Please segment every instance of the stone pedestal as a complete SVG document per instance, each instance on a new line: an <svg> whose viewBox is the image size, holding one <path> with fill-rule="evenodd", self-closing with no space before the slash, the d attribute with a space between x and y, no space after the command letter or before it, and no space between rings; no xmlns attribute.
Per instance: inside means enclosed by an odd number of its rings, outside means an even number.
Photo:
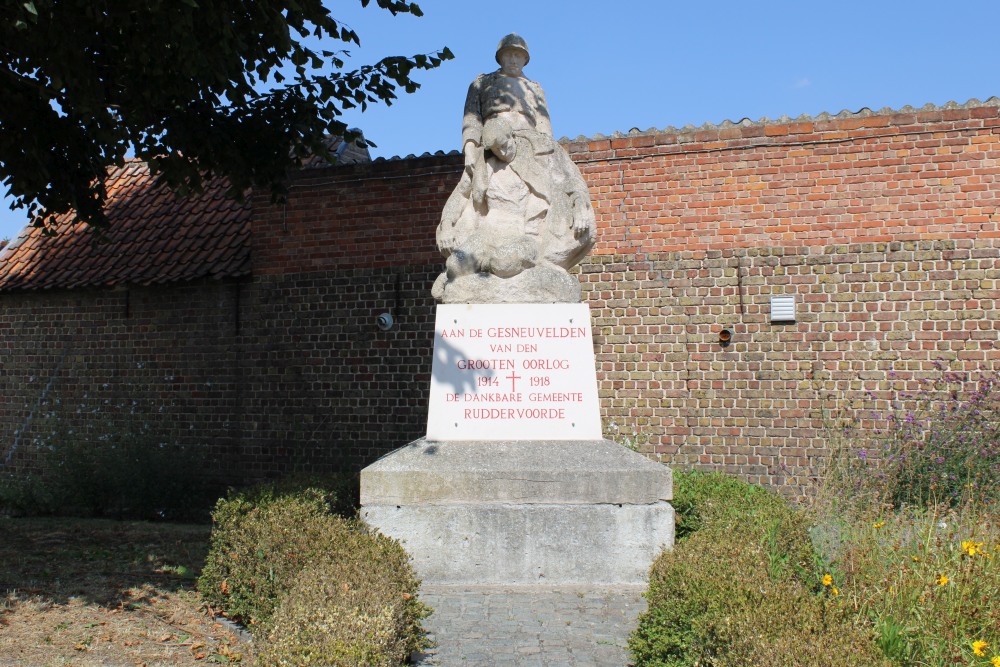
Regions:
<svg viewBox="0 0 1000 667"><path fill-rule="evenodd" d="M580 303L548 304L445 304L437 306L427 436L399 449L361 471L362 517L370 524L401 541L414 560L415 569L425 582L439 584L492 585L560 584L565 585L636 584L645 583L651 563L662 548L672 546L674 533L670 469L602 437L589 307Z"/></svg>
<svg viewBox="0 0 1000 667"><path fill-rule="evenodd" d="M670 469L609 441L431 441L422 438L391 453L364 470L361 477L362 517L371 525L404 543L423 582L438 584L495 585L550 584L574 585L637 584L646 582L649 567L660 550L673 544L674 516L669 503L672 488Z"/></svg>

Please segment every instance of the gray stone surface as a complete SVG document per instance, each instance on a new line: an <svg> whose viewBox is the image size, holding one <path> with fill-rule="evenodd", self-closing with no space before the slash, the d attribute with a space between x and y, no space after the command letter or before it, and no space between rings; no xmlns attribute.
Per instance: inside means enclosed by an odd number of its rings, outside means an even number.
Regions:
<svg viewBox="0 0 1000 667"><path fill-rule="evenodd" d="M528 504L467 502L448 505L373 505L362 508L362 518L385 534L400 540L413 559L414 568L421 579L431 584L468 584L472 585L537 584L589 585L638 584L644 581L654 557L666 546L672 545L674 528L673 510L667 501L648 505L584 504Z"/></svg>
<svg viewBox="0 0 1000 667"><path fill-rule="evenodd" d="M439 275L432 289L432 295L444 303L579 303L582 299L582 290L578 280L560 267L546 266L533 266L509 278L500 277L484 271L478 271L469 273L459 272L452 278L447 271Z"/></svg>
<svg viewBox="0 0 1000 667"><path fill-rule="evenodd" d="M465 171L443 210L437 233L438 246L446 258L446 270L433 285L432 294L441 303L503 303L580 302L580 291L576 278L566 272L587 254L596 240L596 222L587 187L577 167L553 137L547 104L541 86L523 76L522 68L530 60L526 42L514 34L504 37L496 51L500 70L478 76L470 87L466 100L462 131Z"/></svg>
<svg viewBox="0 0 1000 667"><path fill-rule="evenodd" d="M415 664L424 667L526 667L530 666L573 667L623 667L628 664L627 637L635 629L637 616L647 608L641 593L645 588L620 586L604 589L587 589L523 587L510 588L423 586L420 597L436 611L423 623L436 647L417 657Z"/></svg>
<svg viewBox="0 0 1000 667"><path fill-rule="evenodd" d="M400 540L412 557L417 574L429 584L579 584L641 584L656 553L673 544L674 516L668 500L671 496L670 470L608 440L573 442L433 442L419 440L387 456L361 472L362 517L384 533Z"/></svg>
<svg viewBox="0 0 1000 667"><path fill-rule="evenodd" d="M621 504L650 504L672 499L672 481L670 469L608 440L586 441L543 441L435 442L422 438L391 453L364 470L361 486L361 505L436 504L466 503L475 498L477 502L567 504L592 503Z"/></svg>

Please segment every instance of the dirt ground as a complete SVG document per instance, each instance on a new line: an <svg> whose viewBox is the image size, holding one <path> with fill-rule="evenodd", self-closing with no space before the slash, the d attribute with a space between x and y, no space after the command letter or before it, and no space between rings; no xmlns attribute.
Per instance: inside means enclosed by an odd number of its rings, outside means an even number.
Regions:
<svg viewBox="0 0 1000 667"><path fill-rule="evenodd" d="M252 664L251 645L225 625L217 623L196 591L196 578L207 552L210 527L169 524L82 519L16 518L0 517L0 666L41 667L62 665L116 667L227 664Z"/></svg>

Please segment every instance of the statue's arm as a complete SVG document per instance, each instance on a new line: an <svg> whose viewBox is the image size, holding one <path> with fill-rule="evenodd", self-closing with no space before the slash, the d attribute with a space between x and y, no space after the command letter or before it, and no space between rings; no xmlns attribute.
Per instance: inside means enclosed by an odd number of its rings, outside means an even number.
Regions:
<svg viewBox="0 0 1000 667"><path fill-rule="evenodd" d="M537 103L535 123L536 130L549 136L552 136L552 127L547 102L543 91L540 85L535 82L532 82Z"/></svg>
<svg viewBox="0 0 1000 667"><path fill-rule="evenodd" d="M485 75L479 75L470 86L465 103L462 130L462 148L466 158L466 164L470 164L470 160L475 154L475 149L481 147L483 125L484 121L482 115L480 100Z"/></svg>
<svg viewBox="0 0 1000 667"><path fill-rule="evenodd" d="M464 208L475 189L473 183L474 175L483 160L483 151L481 147L483 122L480 106L480 95L483 83L484 75L479 75L469 87L464 109L462 131L462 148L465 159L465 170L445 205L440 223L437 228L436 238L439 250L448 257L464 236L463 230L459 229L459 222Z"/></svg>

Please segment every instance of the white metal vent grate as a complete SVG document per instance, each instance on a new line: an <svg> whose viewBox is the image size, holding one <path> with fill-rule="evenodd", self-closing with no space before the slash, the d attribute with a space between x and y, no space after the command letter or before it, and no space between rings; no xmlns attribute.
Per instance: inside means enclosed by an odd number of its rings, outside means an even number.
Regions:
<svg viewBox="0 0 1000 667"><path fill-rule="evenodd" d="M770 298L770 318L772 322L796 322L795 296L784 296L772 295Z"/></svg>

